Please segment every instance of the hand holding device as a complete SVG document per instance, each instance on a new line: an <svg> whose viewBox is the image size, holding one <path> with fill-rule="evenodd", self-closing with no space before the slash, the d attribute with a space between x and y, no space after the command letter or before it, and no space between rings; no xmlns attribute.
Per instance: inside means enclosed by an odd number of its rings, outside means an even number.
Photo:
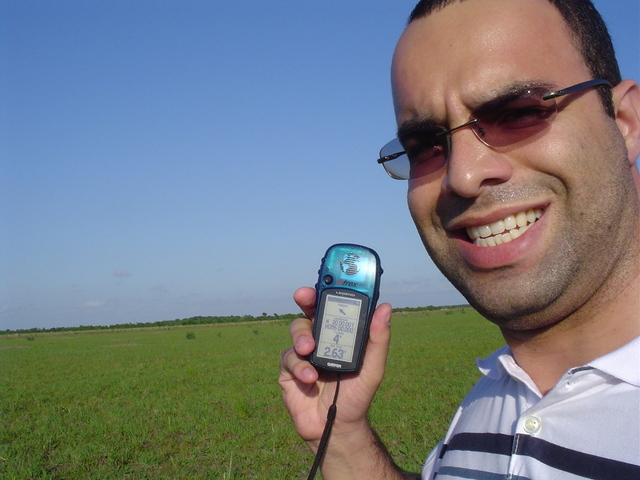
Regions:
<svg viewBox="0 0 640 480"><path fill-rule="evenodd" d="M310 357L310 361L314 366L326 370L340 372L357 372L361 367L365 350L369 337L369 327L378 297L379 282L382 271L378 255L373 250L359 245L347 244L337 244L329 248L323 257L316 286L317 297L313 335L315 342L315 348ZM340 385L340 378L338 374L333 400L328 410L326 423L308 479L313 480L323 457L337 412L337 402Z"/></svg>
<svg viewBox="0 0 640 480"><path fill-rule="evenodd" d="M375 293L369 294L369 314L375 309L369 325L364 328L361 339L367 347L367 359L363 361L364 345L354 359L359 356L362 363L357 375L345 375L340 382L334 372L321 367L315 368L310 364L310 358L317 344L313 336L313 324L319 325L320 314L315 309L322 300L321 290L332 289L323 280L321 266L317 291L304 286L295 292L294 299L305 316L294 320L290 327L292 346L283 352L280 363L281 367L279 382L282 389L283 399L299 434L317 454L320 449L321 438L329 416L327 406L335 399L337 387L341 383L338 406L333 429L338 435L329 446L323 468L339 479L342 463L340 459L346 455L354 462L358 456L365 464L371 457L363 445L375 445L375 435L371 432L367 419L367 411L383 377L390 338L391 305L385 303L375 308L381 268L376 274ZM325 255L323 266L331 255ZM339 285L347 289L350 285ZM358 341L354 340L354 351Z"/></svg>

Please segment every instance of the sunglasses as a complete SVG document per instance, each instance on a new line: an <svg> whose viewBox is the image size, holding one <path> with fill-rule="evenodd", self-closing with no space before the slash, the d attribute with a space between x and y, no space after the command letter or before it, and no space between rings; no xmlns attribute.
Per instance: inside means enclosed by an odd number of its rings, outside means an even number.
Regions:
<svg viewBox="0 0 640 480"><path fill-rule="evenodd" d="M437 171L445 165L449 159L451 151L451 137L454 132L469 127L482 143L492 148L509 146L532 137L546 129L556 116L558 109L556 98L600 85L613 87L609 81L602 79L589 80L555 92L543 87L527 87L502 96L489 102L476 110L476 117L463 124L451 129L418 122L401 127L396 138L382 147L377 163L382 164L389 176L395 179L414 179Z"/></svg>

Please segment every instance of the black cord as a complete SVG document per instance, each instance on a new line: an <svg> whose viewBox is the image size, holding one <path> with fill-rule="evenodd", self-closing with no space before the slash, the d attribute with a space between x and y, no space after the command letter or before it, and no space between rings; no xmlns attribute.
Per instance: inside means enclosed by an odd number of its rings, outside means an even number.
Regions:
<svg viewBox="0 0 640 480"><path fill-rule="evenodd" d="M327 419L323 433L315 457L314 462L309 473L308 480L313 480L324 455L331 429L336 416L337 406L336 406L340 384L340 374L338 373L336 384L336 389L335 391L332 405L328 408Z"/></svg>

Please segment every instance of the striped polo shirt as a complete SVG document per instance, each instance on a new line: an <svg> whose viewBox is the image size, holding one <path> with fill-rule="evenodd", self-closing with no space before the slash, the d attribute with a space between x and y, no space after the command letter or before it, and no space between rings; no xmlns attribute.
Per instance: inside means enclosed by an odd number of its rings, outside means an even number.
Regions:
<svg viewBox="0 0 640 480"><path fill-rule="evenodd" d="M579 479L640 480L640 337L621 348L583 366L569 370L548 394L543 396L528 375L517 365L509 348L504 347L477 364L483 376L462 402L443 441L431 452L422 470L422 479L530 480Z"/></svg>

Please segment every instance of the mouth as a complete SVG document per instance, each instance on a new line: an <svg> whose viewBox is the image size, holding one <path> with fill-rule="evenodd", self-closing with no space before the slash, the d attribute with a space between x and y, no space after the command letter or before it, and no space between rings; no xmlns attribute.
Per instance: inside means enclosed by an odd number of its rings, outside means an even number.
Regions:
<svg viewBox="0 0 640 480"><path fill-rule="evenodd" d="M469 238L476 246L485 247L493 247L507 243L518 238L542 216L542 209L531 209L526 211L522 211L512 215L509 215L503 219L492 223L476 227L467 227L466 231Z"/></svg>

